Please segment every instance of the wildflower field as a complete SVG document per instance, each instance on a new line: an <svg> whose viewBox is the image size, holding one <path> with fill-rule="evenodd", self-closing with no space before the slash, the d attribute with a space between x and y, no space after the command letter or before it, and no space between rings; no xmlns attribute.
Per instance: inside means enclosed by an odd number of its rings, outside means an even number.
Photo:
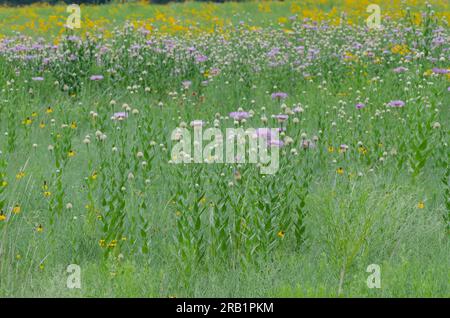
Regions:
<svg viewBox="0 0 450 318"><path fill-rule="evenodd" d="M369 17L377 10L367 11L370 1L335 0L272 2L268 1L218 4L188 2L161 6L140 2L80 7L80 28L68 28L66 5L0 6L0 297L450 297L450 172L449 168L450 82L450 4L446 1L378 1L379 19ZM232 141L232 156L222 154L222 146ZM228 130L251 132L236 136L224 133ZM261 162L263 147L272 156ZM244 157L237 155L244 140Z"/></svg>

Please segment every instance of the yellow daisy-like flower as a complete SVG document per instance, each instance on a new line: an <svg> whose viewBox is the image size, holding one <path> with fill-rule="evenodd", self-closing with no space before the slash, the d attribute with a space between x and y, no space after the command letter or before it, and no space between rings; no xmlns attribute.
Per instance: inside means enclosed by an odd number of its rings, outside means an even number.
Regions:
<svg viewBox="0 0 450 318"><path fill-rule="evenodd" d="M113 248L117 246L117 240L112 240L108 245L109 248Z"/></svg>
<svg viewBox="0 0 450 318"><path fill-rule="evenodd" d="M20 205L17 204L13 207L12 212L15 214L19 214L21 212L21 208Z"/></svg>
<svg viewBox="0 0 450 318"><path fill-rule="evenodd" d="M76 154L77 153L73 150L70 150L68 153L68 157L74 157Z"/></svg>
<svg viewBox="0 0 450 318"><path fill-rule="evenodd" d="M50 107L49 106L46 110L47 115L48 114L53 113L53 109Z"/></svg>
<svg viewBox="0 0 450 318"><path fill-rule="evenodd" d="M76 122L72 122L70 126L72 129L76 129L77 127L77 126Z"/></svg>
<svg viewBox="0 0 450 318"><path fill-rule="evenodd" d="M105 240L101 239L102 240L98 240L100 241L98 242L100 247L105 247L106 245L106 244Z"/></svg>
<svg viewBox="0 0 450 318"><path fill-rule="evenodd" d="M344 169L341 167L339 167L336 171L339 175L343 175L344 173Z"/></svg>
<svg viewBox="0 0 450 318"><path fill-rule="evenodd" d="M8 182L4 180L1 182L1 185L2 187L6 187L8 184Z"/></svg>
<svg viewBox="0 0 450 318"><path fill-rule="evenodd" d="M98 176L97 172L95 171L94 171L91 176L92 181L93 180L96 180Z"/></svg>
<svg viewBox="0 0 450 318"><path fill-rule="evenodd" d="M28 117L21 122L25 125L31 125L32 123L32 119L29 117Z"/></svg>
<svg viewBox="0 0 450 318"><path fill-rule="evenodd" d="M45 123L43 122L42 121L39 125L39 129L40 128L42 129L46 127Z"/></svg>
<svg viewBox="0 0 450 318"><path fill-rule="evenodd" d="M285 234L285 232L283 231L279 231L277 234L278 237L280 238L284 238Z"/></svg>
<svg viewBox="0 0 450 318"><path fill-rule="evenodd" d="M51 192L50 191L46 191L43 193L44 197L50 197L51 196Z"/></svg>
<svg viewBox="0 0 450 318"><path fill-rule="evenodd" d="M38 116L37 112L34 112L30 115L33 117L37 117Z"/></svg>
<svg viewBox="0 0 450 318"><path fill-rule="evenodd" d="M361 147L358 147L358 152L361 154L365 155L367 153L367 149L363 146L359 146Z"/></svg>
<svg viewBox="0 0 450 318"><path fill-rule="evenodd" d="M43 227L40 223L36 228L36 232L41 233L44 231Z"/></svg>
<svg viewBox="0 0 450 318"><path fill-rule="evenodd" d="M21 179L25 176L25 172L24 171L20 171L17 175L16 173L16 179L20 180Z"/></svg>
<svg viewBox="0 0 450 318"><path fill-rule="evenodd" d="M6 219L6 215L2 212L4 211L0 211L0 221L5 221Z"/></svg>
<svg viewBox="0 0 450 318"><path fill-rule="evenodd" d="M417 206L417 208L422 209L424 209L425 205L423 201L420 201Z"/></svg>
<svg viewBox="0 0 450 318"><path fill-rule="evenodd" d="M334 147L333 146L329 146L328 148L328 152L331 153L335 152L334 151Z"/></svg>

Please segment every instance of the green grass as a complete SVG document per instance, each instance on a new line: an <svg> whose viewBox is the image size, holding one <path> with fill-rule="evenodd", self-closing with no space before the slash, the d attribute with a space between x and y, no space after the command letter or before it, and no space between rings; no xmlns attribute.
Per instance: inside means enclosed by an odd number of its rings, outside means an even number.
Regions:
<svg viewBox="0 0 450 318"><path fill-rule="evenodd" d="M226 45L219 34L184 37L148 36L124 28L111 39L92 38L92 43L60 42L64 48L58 56L51 50L36 52L36 59L24 59L31 53L0 49L0 151L0 208L7 219L0 221L0 296L13 297L449 297L449 151L448 74L431 74L432 67L448 68L448 61L423 57L406 59L426 50L429 57L447 56L448 44L434 47L430 44L439 24L448 37L448 26L431 18L419 25L422 41L414 48L415 35L398 26L412 27L407 17L395 23L386 22L386 30L376 32L345 25L318 33L302 27L303 22L292 22L290 34L277 24L254 33L244 26L225 31ZM224 129L237 125L225 116L239 108L255 114L242 127L279 127L272 114L289 113L278 172L263 176L255 164L170 164L174 128L200 119ZM68 264L78 264L81 269L81 290L66 287ZM366 269L371 263L381 266L381 289L369 289ZM187 53L192 45L209 59L199 64ZM321 50L316 59L300 54L298 46ZM123 111L126 103L130 109L128 117L122 121L110 120L115 112ZM407 54L393 53L393 37L410 50ZM284 101L272 100L271 93L282 91L289 95ZM405 107L396 108L386 105L393 100L405 100ZM16 39L7 46L30 45L25 39ZM399 65L409 68L403 74L392 72ZM278 46L275 67L269 54ZM95 73L105 76L101 81L88 80ZM354 42L364 43L366 51L355 49ZM301 144L307 140L316 145L305 150ZM136 56L130 43L142 45ZM184 80L193 81L189 89L181 88ZM354 107L359 101L367 104L362 110ZM337 150L345 143L349 148L344 153ZM174 52L163 46L175 42ZM31 81L36 76L44 76L44 81ZM229 4L243 8L253 4ZM109 47L109 51L98 53L101 47ZM102 133L108 137L103 141L97 139ZM292 113L300 105L304 112ZM20 206L20 213L13 213L16 205Z"/></svg>

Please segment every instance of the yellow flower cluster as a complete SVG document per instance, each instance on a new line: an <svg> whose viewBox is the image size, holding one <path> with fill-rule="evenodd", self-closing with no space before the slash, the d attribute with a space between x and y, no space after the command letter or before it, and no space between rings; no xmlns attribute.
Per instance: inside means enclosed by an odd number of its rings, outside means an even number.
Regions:
<svg viewBox="0 0 450 318"><path fill-rule="evenodd" d="M102 6L88 5L81 5L81 34L90 33L102 29L104 37L112 37L110 30L128 20L136 28L142 28L150 32L166 34L181 34L188 36L200 33L226 32L227 26L231 23L237 23L236 14L241 13L244 5L232 2L223 4L190 2L184 3L171 3L165 6L152 5L145 1L121 4L116 3ZM369 0L306 0L302 1L266 1L245 3L245 9L248 13L261 17L252 21L247 27L251 29L260 27L276 21L284 27L289 27L289 17L294 15L301 19L307 18L315 21L330 20L334 25L342 22L342 15L345 14L345 22L351 24L364 21L368 17L367 8L373 1ZM5 34L0 34L0 38L10 35L17 31L21 33L44 36L58 36L65 33L65 26L68 16L65 5L50 6L42 3L14 8L0 5L0 28ZM403 6L401 0L390 0L380 5L382 14L397 19L404 15L404 7L408 6L419 12L426 4L426 0L407 0ZM435 10L437 18L450 21L450 2L438 0L429 0ZM419 24L422 17L416 12L412 12L411 17L414 23ZM55 38L55 45L59 40Z"/></svg>

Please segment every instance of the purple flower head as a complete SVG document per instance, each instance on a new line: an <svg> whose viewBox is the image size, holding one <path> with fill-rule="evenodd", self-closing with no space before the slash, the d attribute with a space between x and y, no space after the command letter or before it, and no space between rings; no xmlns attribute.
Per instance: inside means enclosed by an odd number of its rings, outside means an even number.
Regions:
<svg viewBox="0 0 450 318"><path fill-rule="evenodd" d="M358 103L354 106L358 109L361 109L365 107L366 105L363 103Z"/></svg>
<svg viewBox="0 0 450 318"><path fill-rule="evenodd" d="M103 75L92 75L90 78L91 81L99 81L104 79Z"/></svg>
<svg viewBox="0 0 450 318"><path fill-rule="evenodd" d="M276 119L280 122L283 122L289 118L289 116L285 114L279 114L277 115L272 115L272 117Z"/></svg>
<svg viewBox="0 0 450 318"><path fill-rule="evenodd" d="M268 140L271 140L277 137L277 132L281 131L279 130L281 129L277 128L274 130L267 128L263 127L265 128L257 128L256 131L256 137L262 137Z"/></svg>
<svg viewBox="0 0 450 318"><path fill-rule="evenodd" d="M396 68L395 68L392 70L396 73L402 73L408 71L408 68L401 66Z"/></svg>
<svg viewBox="0 0 450 318"><path fill-rule="evenodd" d="M341 144L339 148L340 152L346 152L348 150L349 146L345 144Z"/></svg>
<svg viewBox="0 0 450 318"><path fill-rule="evenodd" d="M72 42L76 42L80 40L80 37L73 35L71 35L67 37L67 40Z"/></svg>
<svg viewBox="0 0 450 318"><path fill-rule="evenodd" d="M125 112L116 112L115 114L114 112L113 119L118 120L122 120L128 117L128 114Z"/></svg>
<svg viewBox="0 0 450 318"><path fill-rule="evenodd" d="M279 147L283 147L284 144L283 141L279 140L270 140L269 143L270 146Z"/></svg>
<svg viewBox="0 0 450 318"><path fill-rule="evenodd" d="M210 71L210 75L215 76L219 75L220 71L220 69L218 68L212 68Z"/></svg>
<svg viewBox="0 0 450 318"><path fill-rule="evenodd" d="M182 84L183 88L187 90L188 89L189 89L192 84L192 81L186 80L182 82Z"/></svg>
<svg viewBox="0 0 450 318"><path fill-rule="evenodd" d="M208 57L204 55L197 55L195 59L196 61L196 62L200 63L204 62L208 60Z"/></svg>
<svg viewBox="0 0 450 318"><path fill-rule="evenodd" d="M302 107L298 106L294 108L293 111L295 113L303 113L304 109Z"/></svg>
<svg viewBox="0 0 450 318"><path fill-rule="evenodd" d="M279 100L286 99L288 96L288 94L283 92L276 92L271 94L271 97L274 101L275 99Z"/></svg>
<svg viewBox="0 0 450 318"><path fill-rule="evenodd" d="M433 73L438 74L445 74L450 73L450 70L446 69L436 68L434 68L432 69Z"/></svg>
<svg viewBox="0 0 450 318"><path fill-rule="evenodd" d="M249 113L247 112L241 111L237 111L239 112L232 112L228 115L235 120L240 121L249 117Z"/></svg>
<svg viewBox="0 0 450 318"><path fill-rule="evenodd" d="M387 104L391 107L404 107L405 103L404 101L400 100L395 100L391 101Z"/></svg>

